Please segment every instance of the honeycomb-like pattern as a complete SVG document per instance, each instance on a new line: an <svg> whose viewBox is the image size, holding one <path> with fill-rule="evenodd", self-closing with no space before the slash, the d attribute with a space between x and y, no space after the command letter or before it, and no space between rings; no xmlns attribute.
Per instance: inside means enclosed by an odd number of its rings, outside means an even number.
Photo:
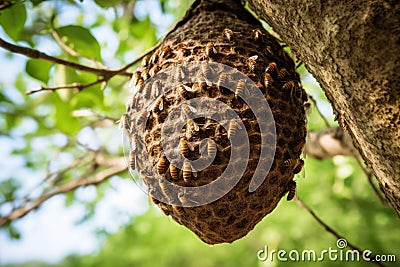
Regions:
<svg viewBox="0 0 400 267"><path fill-rule="evenodd" d="M162 148L161 135L162 128L166 132L175 123L165 123L167 116L178 122L186 112L178 107L183 101L200 97L212 98L228 105L238 114L246 129L250 144L250 154L248 164L244 174L236 186L221 198L211 203L195 207L182 207L159 202L154 196L167 190L160 183L158 179L141 172L142 177L149 189L149 194L164 213L194 232L206 243L213 244L234 241L246 235L257 223L274 209L282 197L287 193L294 174L301 170L302 164L300 158L306 136L304 103L308 99L300 85L299 76L296 72L294 63L281 48L275 38L265 31L257 20L236 1L206 0L195 2L182 21L166 36L161 45L153 54L145 58L135 74L132 82L136 92L128 104L127 111L123 118L124 126L134 146L134 152L147 150L146 155L137 153L143 163L153 170L161 173L164 178L176 185L191 187L208 184L221 176L227 166L232 152L228 132L215 120L208 118L198 118L188 122L184 128L175 136L166 136ZM200 79L195 82L174 88L165 94L161 94L157 86L150 85L140 86L148 79L160 71L190 61L205 61L222 63L232 67L248 76L257 86L269 103L274 119L267 121L257 121L251 108L242 100L241 84L234 73L216 71L214 77L207 77L207 66L204 62L203 74L207 79L218 82L212 84ZM194 160L201 157L201 141L205 138L210 138L215 141L216 147L210 146L211 152L216 152L216 156L211 165L202 171L196 172L178 169L164 158L166 152L176 155L183 152L187 159ZM249 192L249 183L258 164L262 139L268 151L273 151L276 144L274 160L265 181L253 192ZM135 127L146 119L144 142L136 140ZM265 136L261 136L260 124L264 123L268 129L274 128L274 121L276 129L276 143L273 142L272 130ZM153 96L159 97L150 109L143 102ZM178 192L178 199L185 205L185 192ZM183 68L176 73L174 79L186 74ZM235 92L228 91L228 87L237 88Z"/></svg>

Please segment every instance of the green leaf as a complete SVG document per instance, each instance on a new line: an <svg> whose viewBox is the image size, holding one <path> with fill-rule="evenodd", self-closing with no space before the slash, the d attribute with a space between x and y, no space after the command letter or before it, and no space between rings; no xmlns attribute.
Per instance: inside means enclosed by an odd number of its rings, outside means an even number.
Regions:
<svg viewBox="0 0 400 267"><path fill-rule="evenodd" d="M57 32L62 38L69 47L83 56L89 58L100 60L101 56L100 52L101 50L100 46L98 42L94 37L89 30L83 27L75 25L70 25L61 27L56 30Z"/></svg>
<svg viewBox="0 0 400 267"><path fill-rule="evenodd" d="M121 1L119 0L95 0L95 3L100 6L104 8L107 8L112 7L116 5Z"/></svg>
<svg viewBox="0 0 400 267"><path fill-rule="evenodd" d="M16 179L10 178L6 180L0 182L0 201L10 201L14 199L15 197L16 192L20 187L21 185Z"/></svg>
<svg viewBox="0 0 400 267"><path fill-rule="evenodd" d="M49 73L53 65L53 63L41 60L35 59L31 59L27 61L26 66L26 72L32 77L47 84L48 81L50 76Z"/></svg>
<svg viewBox="0 0 400 267"><path fill-rule="evenodd" d="M34 6L36 6L43 2L48 1L49 0L30 0L30 2L32 2Z"/></svg>
<svg viewBox="0 0 400 267"><path fill-rule="evenodd" d="M89 87L85 89L78 94L74 95L72 100L71 101L73 105L76 109L87 108L94 108L98 109L102 107L103 105L103 92L100 88L100 84L95 86Z"/></svg>
<svg viewBox="0 0 400 267"><path fill-rule="evenodd" d="M75 193L76 192L73 191L65 193L65 205L66 207L70 207L75 201Z"/></svg>
<svg viewBox="0 0 400 267"><path fill-rule="evenodd" d="M0 11L0 24L3 28L6 33L15 41L18 41L21 33L23 31L26 19L26 9L24 4L22 3L17 3L11 6L11 7L4 10Z"/></svg>
<svg viewBox="0 0 400 267"><path fill-rule="evenodd" d="M124 41L119 42L119 47L116 53L126 53L126 51L134 51L138 53L142 53L152 46L157 42L156 31L155 25L151 21L148 15L146 18L133 24L129 20L121 19L119 23L114 23L114 30L118 32L124 32L123 29L128 28L129 32L128 38L124 37L120 34L120 38Z"/></svg>
<svg viewBox="0 0 400 267"><path fill-rule="evenodd" d="M55 117L56 126L63 132L71 135L75 134L79 131L80 127L80 123L79 122L76 118L72 116L72 109L68 101L63 101L60 97L58 93L55 93L50 95L52 99L51 99L53 103L54 103L56 108Z"/></svg>
<svg viewBox="0 0 400 267"><path fill-rule="evenodd" d="M99 84L86 88L77 94L73 95L70 101L71 105L74 109L87 108L94 108L99 109L103 107L104 92L101 88L101 84ZM86 84L95 81L97 78L97 76L92 74L82 73L78 78L79 83Z"/></svg>
<svg viewBox="0 0 400 267"><path fill-rule="evenodd" d="M21 238L21 234L20 233L13 225L9 224L5 226L7 227L6 228L9 235L11 239L13 239L17 240Z"/></svg>

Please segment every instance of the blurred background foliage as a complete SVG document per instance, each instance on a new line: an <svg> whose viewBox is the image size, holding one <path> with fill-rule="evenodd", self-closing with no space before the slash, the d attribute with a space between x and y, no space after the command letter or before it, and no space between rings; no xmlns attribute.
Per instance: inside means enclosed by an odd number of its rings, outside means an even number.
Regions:
<svg viewBox="0 0 400 267"><path fill-rule="evenodd" d="M90 151L100 151L110 158L123 157L123 149L119 131L115 123L124 112L129 93L126 77L115 76L106 83L100 83L79 91L70 89L26 95L27 91L43 86L50 87L73 83L87 83L96 81L97 76L41 60L31 59L0 50L0 63L2 71L0 82L0 144L2 148L0 182L0 214L6 214L27 198L34 198L72 180L88 171L90 164L84 162ZM135 0L55 1L31 0L27 1L4 1L12 6L0 11L1 37L9 41L40 50L48 54L74 62L97 67L105 66L116 69L133 61L157 42L185 12L193 1L177 0ZM151 204L140 214L121 224L117 231L97 230L98 248L90 255L77 254L68 256L56 263L33 261L22 263L9 263L3 266L283 266L285 262L259 262L255 253L266 245L271 249L299 250L310 249L321 251L330 247L336 249L336 239L327 232L307 213L295 203L282 200L277 209L263 220L248 236L231 244L209 246L203 243L191 232L164 216ZM377 254L396 254L399 261L400 235L398 219L392 210L382 205L374 194L365 176L354 158L338 156L331 159L319 160L309 157L305 158L305 168L297 177L299 197L313 209L324 221L347 239L362 249L368 249ZM114 192L107 190L113 186L107 179L86 197L84 192L78 194L74 191L65 194L65 210L83 206L86 212L76 227L92 219L98 202ZM303 66L299 68L305 89L317 100L318 107L328 119L332 126L336 125L330 106L318 85ZM326 126L313 105L308 120L308 130L320 130ZM3 226L0 230L7 232L10 239L24 238L12 221ZM74 57L54 40L54 32L61 38L65 45L77 53ZM112 177L115 182L131 179L131 175L126 171ZM325 266L342 266L344 263L325 261ZM352 262L345 265L365 267L365 263ZM65 174L61 178L55 174L64 170ZM143 203L148 201L147 196L143 193ZM81 164L73 165L75 159L79 159ZM136 187L132 181L129 186Z"/></svg>

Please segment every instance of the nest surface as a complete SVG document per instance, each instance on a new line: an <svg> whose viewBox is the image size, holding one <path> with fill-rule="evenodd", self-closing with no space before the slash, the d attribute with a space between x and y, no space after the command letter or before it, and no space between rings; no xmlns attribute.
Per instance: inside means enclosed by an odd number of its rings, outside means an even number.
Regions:
<svg viewBox="0 0 400 267"><path fill-rule="evenodd" d="M206 243L213 244L234 241L246 235L260 221L275 208L279 201L289 190L295 173L301 171L302 163L300 159L306 136L304 102L308 100L302 88L292 60L282 49L276 39L263 29L260 23L236 1L218 1L196 1L183 19L165 38L158 49L151 55L145 58L132 79L134 93L127 106L127 111L123 118L125 128L132 145L132 167L137 168L149 191L149 195L164 213L194 232ZM220 178L225 172L225 181L218 186L201 194L190 192L191 188L209 185ZM262 182L254 191L248 189L256 169L265 170ZM270 115L251 103L259 103L261 97L268 102ZM265 161L259 161L262 149L270 157ZM210 116L217 108L222 115ZM209 166L203 169L198 166L208 161ZM252 91L250 82L258 90L258 94ZM265 114L261 120L256 116L257 112ZM236 117L230 117L228 110L234 111ZM241 142L243 133L249 142ZM214 199L212 202L203 204L205 199ZM196 62L198 69L193 67L189 62ZM242 157L231 157L242 153ZM189 102L196 99L200 101Z"/></svg>

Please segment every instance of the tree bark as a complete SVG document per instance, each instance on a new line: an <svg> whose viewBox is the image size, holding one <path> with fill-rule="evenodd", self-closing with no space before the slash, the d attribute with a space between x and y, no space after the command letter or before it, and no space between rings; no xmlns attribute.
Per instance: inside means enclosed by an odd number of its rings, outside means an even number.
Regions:
<svg viewBox="0 0 400 267"><path fill-rule="evenodd" d="M265 20L300 59L321 85L332 105L341 126L348 131L360 153L379 181L380 187L389 202L400 217L400 53L400 1L380 0L356 0L352 1L332 0L291 0L249 0L249 5L261 19Z"/></svg>

